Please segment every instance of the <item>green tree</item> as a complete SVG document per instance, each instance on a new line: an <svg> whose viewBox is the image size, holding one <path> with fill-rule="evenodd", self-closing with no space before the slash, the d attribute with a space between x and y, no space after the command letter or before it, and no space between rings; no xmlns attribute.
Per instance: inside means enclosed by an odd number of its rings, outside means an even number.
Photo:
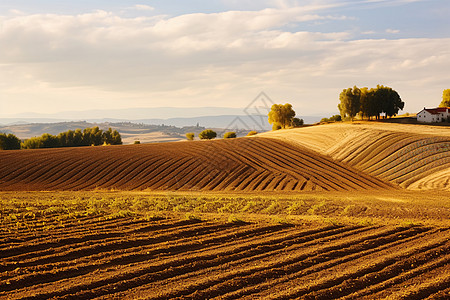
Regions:
<svg viewBox="0 0 450 300"><path fill-rule="evenodd" d="M87 128L83 130L83 145L88 146L92 145L97 146L103 144L103 140L102 133L98 126L90 128Z"/></svg>
<svg viewBox="0 0 450 300"><path fill-rule="evenodd" d="M297 118L293 118L292 121L292 127L297 128L295 127L300 127L304 125L304 123L303 119Z"/></svg>
<svg viewBox="0 0 450 300"><path fill-rule="evenodd" d="M350 117L352 121L356 115L360 112L361 108L361 90L355 86L352 88L345 89L340 93L339 98L340 102L338 106L342 117Z"/></svg>
<svg viewBox="0 0 450 300"><path fill-rule="evenodd" d="M292 108L292 104L287 103L283 105L281 104L276 104L272 105L271 110L268 115L268 120L270 124L272 124L273 128L279 127L283 129L290 127L292 124L293 119L295 116L295 112Z"/></svg>
<svg viewBox="0 0 450 300"><path fill-rule="evenodd" d="M121 145L122 143L121 135L120 134L117 130L112 130L110 127L108 130L103 132L102 135L102 140L104 144L109 145Z"/></svg>
<svg viewBox="0 0 450 300"><path fill-rule="evenodd" d="M386 87L382 85L378 85L374 93L375 100L378 105L381 105L381 112L385 113L386 117L391 117L397 115L398 111L404 109L404 103L401 99L398 93L390 87Z"/></svg>
<svg viewBox="0 0 450 300"><path fill-rule="evenodd" d="M226 132L223 137L224 139L235 138L237 137L236 132Z"/></svg>
<svg viewBox="0 0 450 300"><path fill-rule="evenodd" d="M41 144L40 148L56 148L60 146L60 144L58 139L56 136L46 133L42 135L40 139L41 139Z"/></svg>
<svg viewBox="0 0 450 300"><path fill-rule="evenodd" d="M27 139L25 140L22 145L22 148L27 149L37 149L42 148L42 139L39 137L33 137L29 139Z"/></svg>
<svg viewBox="0 0 450 300"><path fill-rule="evenodd" d="M20 139L15 136L16 135L10 134L7 135L3 133L0 133L0 150L13 150L20 149L21 147L21 143Z"/></svg>
<svg viewBox="0 0 450 300"><path fill-rule="evenodd" d="M342 119L341 115L334 115L329 118L323 118L322 117L321 122L337 122L342 121Z"/></svg>
<svg viewBox="0 0 450 300"><path fill-rule="evenodd" d="M217 133L210 129L208 129L203 131L199 134L199 138L202 139L208 139L208 140L216 138L217 134Z"/></svg>
<svg viewBox="0 0 450 300"><path fill-rule="evenodd" d="M195 134L191 132L190 133L186 133L186 138L191 141L194 140Z"/></svg>
<svg viewBox="0 0 450 300"><path fill-rule="evenodd" d="M443 92L442 101L439 106L440 107L450 107L450 89L445 89Z"/></svg>

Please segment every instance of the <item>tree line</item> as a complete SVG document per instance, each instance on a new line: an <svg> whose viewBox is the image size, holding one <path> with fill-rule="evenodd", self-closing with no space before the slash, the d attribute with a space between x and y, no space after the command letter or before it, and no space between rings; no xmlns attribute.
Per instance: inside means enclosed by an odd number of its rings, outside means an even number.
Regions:
<svg viewBox="0 0 450 300"><path fill-rule="evenodd" d="M121 145L122 141L120 133L116 130L109 129L104 131L97 126L91 128L71 130L54 135L46 133L39 137L34 137L26 140L22 143L15 135L11 134L8 135L4 134L0 134L0 149L4 150L25 149L53 148L66 147L94 146L103 145Z"/></svg>
<svg viewBox="0 0 450 300"><path fill-rule="evenodd" d="M338 107L343 118L347 117L353 120L355 116L360 115L363 119L366 118L370 120L373 117L380 120L382 113L387 117L395 116L398 112L404 108L404 103L397 92L391 88L381 85L377 85L378 87L370 89L366 87L362 88L355 87L345 89L340 93L339 98L340 102Z"/></svg>

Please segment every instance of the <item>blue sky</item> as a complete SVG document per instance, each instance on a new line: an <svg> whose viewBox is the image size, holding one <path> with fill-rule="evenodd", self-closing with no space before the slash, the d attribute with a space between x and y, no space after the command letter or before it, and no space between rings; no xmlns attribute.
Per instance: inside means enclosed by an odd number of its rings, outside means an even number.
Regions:
<svg viewBox="0 0 450 300"><path fill-rule="evenodd" d="M285 0L249 1L220 0L210 1L49 1L3 0L0 5L0 117L27 112L38 113L108 108L156 107L163 106L186 107L212 106L244 108L259 92L264 91L277 103L291 102L299 115L330 114L335 112L340 91L353 85L374 87L378 84L388 85L397 90L406 104L405 111L415 112L422 108L439 104L443 89L450 88L450 21L450 4L448 0L318 0L296 1Z"/></svg>

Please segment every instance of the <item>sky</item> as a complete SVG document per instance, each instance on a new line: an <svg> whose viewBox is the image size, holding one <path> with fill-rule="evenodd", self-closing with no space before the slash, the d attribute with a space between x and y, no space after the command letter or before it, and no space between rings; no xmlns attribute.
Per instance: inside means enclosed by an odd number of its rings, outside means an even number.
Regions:
<svg viewBox="0 0 450 300"><path fill-rule="evenodd" d="M291 103L298 115L330 115L338 112L339 93L347 87L375 87L379 84L391 87L397 91L406 104L404 112L416 113L424 107L438 106L444 89L450 88L450 1L446 0L262 0L212 0L208 1L164 0L121 1L115 0L82 0L74 1L52 0L2 0L0 4L0 117L9 117L30 112L41 114L96 109L112 109L166 107L227 107L244 109L262 92L266 93L274 103Z"/></svg>

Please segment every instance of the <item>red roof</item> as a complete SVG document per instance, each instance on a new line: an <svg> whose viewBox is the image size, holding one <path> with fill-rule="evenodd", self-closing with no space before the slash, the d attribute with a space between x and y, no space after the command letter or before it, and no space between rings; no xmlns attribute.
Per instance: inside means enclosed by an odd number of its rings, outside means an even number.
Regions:
<svg viewBox="0 0 450 300"><path fill-rule="evenodd" d="M448 107L441 107L437 108L429 109L424 109L428 112L432 114L436 114L443 113L447 112L447 110L450 110L450 108Z"/></svg>

